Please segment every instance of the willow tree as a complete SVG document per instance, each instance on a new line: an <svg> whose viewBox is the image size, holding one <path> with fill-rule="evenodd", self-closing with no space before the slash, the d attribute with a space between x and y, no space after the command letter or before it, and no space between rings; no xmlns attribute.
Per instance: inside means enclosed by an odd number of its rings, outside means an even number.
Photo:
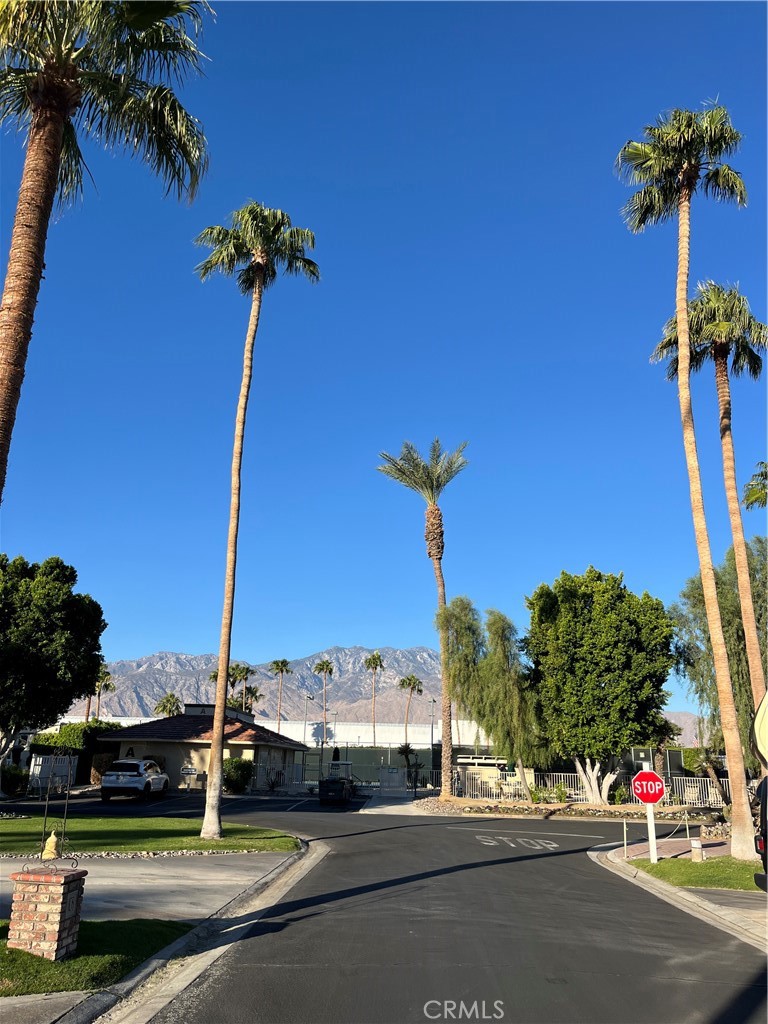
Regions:
<svg viewBox="0 0 768 1024"><path fill-rule="evenodd" d="M380 652L377 650L364 659L364 666L367 671L371 671L372 675L372 741L374 748L376 744L376 733L375 729L376 717L376 679L377 673L383 669L383 661L381 657Z"/></svg>
<svg viewBox="0 0 768 1024"><path fill-rule="evenodd" d="M723 731L732 790L732 854L738 859L754 858L752 822L725 643L717 598L714 569L706 523L690 389L690 337L687 299L690 258L690 217L692 201L697 192L721 201L730 201L744 207L747 193L741 175L722 160L736 151L742 136L733 128L726 108L714 105L699 111L676 109L645 127L641 141L628 141L617 157L617 169L626 182L640 187L623 208L629 230L641 233L647 226L677 219L678 235L675 314L679 339L677 385L694 530L714 659Z"/></svg>
<svg viewBox="0 0 768 1024"><path fill-rule="evenodd" d="M758 707L766 691L754 605L738 489L732 427L732 406L730 376L737 377L746 372L754 381L759 378L762 368L762 353L766 348L766 326L752 314L747 299L734 287L728 288L710 281L698 284L697 293L689 305L690 351L690 372L698 371L708 362L713 365L717 394L724 483L731 528L739 598L754 709ZM652 361L668 360L667 378L674 381L678 371L678 335L676 319L672 317L665 326L662 340L653 353Z"/></svg>
<svg viewBox="0 0 768 1024"><path fill-rule="evenodd" d="M221 838L220 806L223 774L223 738L234 602L240 508L241 474L246 417L253 372L253 354L264 292L273 285L281 271L288 275L302 276L311 282L319 281L319 271L316 263L305 254L314 247L315 238L311 231L293 226L287 213L251 202L231 214L231 226L209 226L196 238L196 244L210 247L212 251L196 268L203 282L216 272L236 277L239 291L250 298L250 313L245 339L242 374L236 412L231 470L230 503L223 604L217 674L217 682L205 814L201 832L203 838Z"/></svg>
<svg viewBox="0 0 768 1024"><path fill-rule="evenodd" d="M206 166L206 145L200 123L183 108L172 87L200 70L202 55L196 43L208 4L193 2L111 2L107 0L45 0L4 0L0 6L0 123L25 132L25 156L12 233L6 277L0 308L0 501L4 490L12 433L18 407L44 264L48 228L55 201L65 204L81 195L86 167L80 144L86 137L109 150L118 150L149 165L171 193L193 197Z"/></svg>
<svg viewBox="0 0 768 1024"><path fill-rule="evenodd" d="M276 659L270 663L269 668L273 675L277 675L279 680L278 687L277 724L277 732L280 733L281 729L281 714L283 683L284 675L293 673L290 667L290 662L286 659Z"/></svg>
<svg viewBox="0 0 768 1024"><path fill-rule="evenodd" d="M463 455L467 442L462 443L453 453L444 452L437 437L431 445L428 461L424 459L412 443L404 442L399 458L382 451L379 456L385 461L377 469L392 479L420 495L426 502L425 522L425 536L427 555L432 563L437 589L438 612L446 606L446 596L442 565L444 550L444 533L442 513L438 501L447 486L468 464ZM446 643L443 629L438 625L440 644L442 687L442 749L441 764L442 776L441 799L449 798L453 756L452 743L452 719Z"/></svg>

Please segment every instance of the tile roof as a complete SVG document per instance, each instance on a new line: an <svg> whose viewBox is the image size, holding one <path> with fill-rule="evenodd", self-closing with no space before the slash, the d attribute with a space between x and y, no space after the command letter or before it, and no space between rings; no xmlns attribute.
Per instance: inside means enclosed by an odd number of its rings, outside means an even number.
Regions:
<svg viewBox="0 0 768 1024"><path fill-rule="evenodd" d="M180 714L129 727L102 735L101 739L118 741L129 740L176 741L192 741L201 742L210 741L212 737L213 716L204 715L192 715ZM256 724L253 724L226 717L224 728L224 743L235 743L254 746L261 745L276 747L284 747L296 750L309 750L304 744Z"/></svg>

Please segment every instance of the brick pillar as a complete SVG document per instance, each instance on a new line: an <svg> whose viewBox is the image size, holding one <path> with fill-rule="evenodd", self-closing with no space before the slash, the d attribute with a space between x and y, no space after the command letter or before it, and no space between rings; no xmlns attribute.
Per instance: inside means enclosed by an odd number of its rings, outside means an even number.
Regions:
<svg viewBox="0 0 768 1024"><path fill-rule="evenodd" d="M70 869L53 872L43 868L12 873L10 877L14 884L13 900L7 945L51 960L60 960L76 951L85 876L88 871Z"/></svg>

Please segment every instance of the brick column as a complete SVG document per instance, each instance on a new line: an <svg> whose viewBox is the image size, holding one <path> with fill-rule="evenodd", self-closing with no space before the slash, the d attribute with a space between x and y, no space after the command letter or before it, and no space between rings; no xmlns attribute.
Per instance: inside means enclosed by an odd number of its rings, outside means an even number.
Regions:
<svg viewBox="0 0 768 1024"><path fill-rule="evenodd" d="M54 872L43 868L12 873L10 877L14 884L13 900L7 945L51 960L60 960L76 951L85 876L88 871L68 869Z"/></svg>

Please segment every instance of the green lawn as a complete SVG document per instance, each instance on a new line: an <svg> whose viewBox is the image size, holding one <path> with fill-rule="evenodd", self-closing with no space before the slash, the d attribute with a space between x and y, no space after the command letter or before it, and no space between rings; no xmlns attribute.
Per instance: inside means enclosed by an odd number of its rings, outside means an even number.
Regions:
<svg viewBox="0 0 768 1024"><path fill-rule="evenodd" d="M753 874L762 870L761 861L738 861L729 856L721 856L712 858L701 863L694 863L686 859L663 859L654 865L645 859L633 859L631 863L652 875L673 885L710 888L736 889L756 892L760 891L754 882Z"/></svg>
<svg viewBox="0 0 768 1024"><path fill-rule="evenodd" d="M81 922L76 954L67 960L52 962L23 951L7 948L8 921L0 921L0 997L102 988L118 981L146 959L191 929L192 924L151 920L125 920L127 921Z"/></svg>
<svg viewBox="0 0 768 1024"><path fill-rule="evenodd" d="M74 818L67 821L67 838L73 852L116 852L202 850L211 850L271 852L291 852L299 849L299 843L294 837L280 831L228 824L223 824L223 839L217 840L200 840L201 819L151 817L141 818ZM42 817L23 819L0 819L0 853L27 856L34 855L39 851Z"/></svg>

